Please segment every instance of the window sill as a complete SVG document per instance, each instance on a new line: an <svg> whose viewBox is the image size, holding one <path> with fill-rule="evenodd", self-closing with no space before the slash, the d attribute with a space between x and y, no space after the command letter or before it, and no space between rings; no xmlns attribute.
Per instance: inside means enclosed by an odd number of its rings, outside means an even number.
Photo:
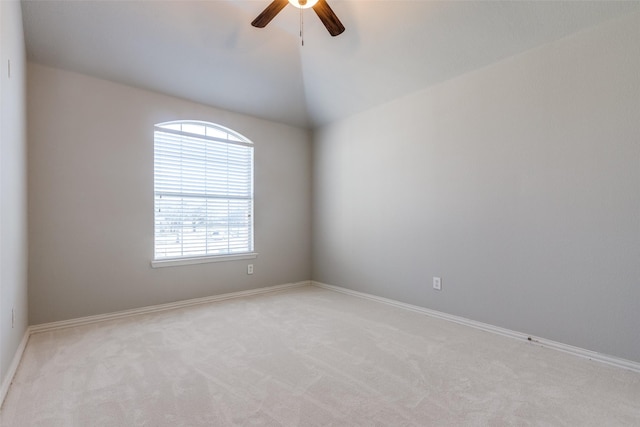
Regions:
<svg viewBox="0 0 640 427"><path fill-rule="evenodd" d="M213 256L208 256L187 258L156 260L151 261L151 268L159 268L177 266L218 262L254 259L258 257L258 253L253 252L251 253L246 253L229 255Z"/></svg>

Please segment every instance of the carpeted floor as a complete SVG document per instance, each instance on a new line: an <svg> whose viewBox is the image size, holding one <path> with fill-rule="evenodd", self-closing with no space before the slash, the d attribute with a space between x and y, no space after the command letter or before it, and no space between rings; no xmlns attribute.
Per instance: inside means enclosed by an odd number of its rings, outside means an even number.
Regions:
<svg viewBox="0 0 640 427"><path fill-rule="evenodd" d="M32 335L0 416L1 426L337 426L640 426L640 374L591 361L379 303L313 287L303 287L280 292L230 300Z"/></svg>

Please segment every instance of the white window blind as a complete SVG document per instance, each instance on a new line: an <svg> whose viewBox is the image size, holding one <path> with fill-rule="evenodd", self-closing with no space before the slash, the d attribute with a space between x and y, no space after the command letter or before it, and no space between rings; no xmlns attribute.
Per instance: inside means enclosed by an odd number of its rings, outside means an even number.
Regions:
<svg viewBox="0 0 640 427"><path fill-rule="evenodd" d="M231 130L210 123L183 121L155 125L154 140L155 240L155 260L162 260L240 254L253 252L253 143Z"/></svg>

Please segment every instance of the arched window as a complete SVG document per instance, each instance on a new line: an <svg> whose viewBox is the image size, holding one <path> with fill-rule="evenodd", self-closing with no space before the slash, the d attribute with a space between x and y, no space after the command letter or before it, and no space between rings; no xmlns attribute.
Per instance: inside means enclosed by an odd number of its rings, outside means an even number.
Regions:
<svg viewBox="0 0 640 427"><path fill-rule="evenodd" d="M178 260L189 259L194 262L205 262L231 258L240 258L253 252L253 143L238 133L215 124L196 121L175 121L155 125L154 136L155 261ZM153 265L158 266L166 263L160 262Z"/></svg>

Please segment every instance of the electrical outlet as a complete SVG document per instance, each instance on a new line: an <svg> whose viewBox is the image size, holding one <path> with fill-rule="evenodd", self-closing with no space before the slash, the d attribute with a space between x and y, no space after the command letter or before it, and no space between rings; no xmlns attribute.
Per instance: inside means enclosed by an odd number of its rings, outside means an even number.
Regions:
<svg viewBox="0 0 640 427"><path fill-rule="evenodd" d="M248 275L252 275L254 270L253 268L253 264L249 264L247 267L247 273Z"/></svg>
<svg viewBox="0 0 640 427"><path fill-rule="evenodd" d="M440 291L442 288L441 278L439 277L433 277L433 289Z"/></svg>

